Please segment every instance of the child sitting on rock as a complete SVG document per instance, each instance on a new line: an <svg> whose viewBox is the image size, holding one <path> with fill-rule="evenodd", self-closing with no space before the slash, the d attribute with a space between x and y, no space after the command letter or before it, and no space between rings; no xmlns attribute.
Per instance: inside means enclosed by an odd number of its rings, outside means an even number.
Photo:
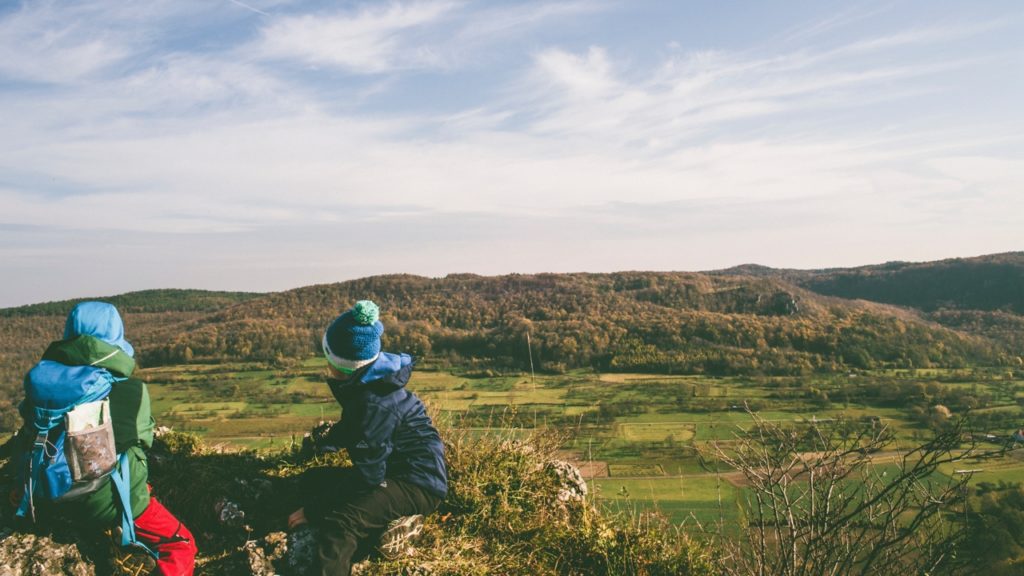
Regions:
<svg viewBox="0 0 1024 576"><path fill-rule="evenodd" d="M12 460L20 465L19 474L23 482L10 495L20 515L35 520L37 514L69 520L75 525L98 531L112 529L119 524L150 550L145 554L129 554L126 558L134 558L141 564L130 569L133 574L148 573L155 565L156 573L166 576L191 576L197 550L191 532L149 492L146 448L152 447L154 426L148 392L144 382L134 377L134 349L124 337L124 328L120 315L113 305L101 302L82 302L67 317L63 339L51 343L38 363L25 377L26 396L19 408L25 423L18 437L17 453ZM74 413L75 407L98 403L108 404L113 446L120 458L112 473L96 474L96 479L84 485L74 484L69 488L60 484L69 464L56 457L64 453L62 448L72 441L66 427L66 414ZM84 445L100 454L101 443ZM42 457L34 464L29 464L34 456Z"/></svg>
<svg viewBox="0 0 1024 576"><path fill-rule="evenodd" d="M419 531L423 515L434 511L447 494L447 473L442 442L420 399L405 387L410 378L414 362L410 355L381 352L380 337L385 329L378 319L380 310L372 301L363 300L334 320L323 334L322 345L329 368L328 386L342 407L341 419L326 436L329 444L347 449L353 463L353 468L318 468L307 471L302 479L303 506L288 518L289 529L294 529L308 522L318 532L319 570L322 575L348 575L358 548L373 534L378 534L390 525L389 533Z"/></svg>

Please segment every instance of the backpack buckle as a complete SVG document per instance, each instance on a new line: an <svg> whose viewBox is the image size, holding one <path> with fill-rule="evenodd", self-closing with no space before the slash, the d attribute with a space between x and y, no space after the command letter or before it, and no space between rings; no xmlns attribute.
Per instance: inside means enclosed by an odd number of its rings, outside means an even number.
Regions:
<svg viewBox="0 0 1024 576"><path fill-rule="evenodd" d="M57 454L57 447L49 441L49 437L48 432L38 432L33 443L33 450L39 450L42 455L47 459L53 459Z"/></svg>

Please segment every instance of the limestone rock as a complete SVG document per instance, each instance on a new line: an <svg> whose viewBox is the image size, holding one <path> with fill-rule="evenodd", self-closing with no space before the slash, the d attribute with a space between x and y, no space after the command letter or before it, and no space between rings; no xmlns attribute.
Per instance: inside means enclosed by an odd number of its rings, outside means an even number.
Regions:
<svg viewBox="0 0 1024 576"><path fill-rule="evenodd" d="M287 573L295 576L311 574L316 562L318 549L315 530L307 525L299 528L288 534L287 539L288 552L285 558Z"/></svg>
<svg viewBox="0 0 1024 576"><path fill-rule="evenodd" d="M226 498L222 498L214 505L214 511L220 523L226 526L240 526L244 523L245 517L245 513L237 503L231 501Z"/></svg>
<svg viewBox="0 0 1024 576"><path fill-rule="evenodd" d="M4 536L0 542L0 576L53 576L57 575L80 576L95 576L95 569L92 563L86 560L75 545L56 542L51 537L29 534L15 533Z"/></svg>
<svg viewBox="0 0 1024 576"><path fill-rule="evenodd" d="M558 460L552 460L545 463L545 468L549 473L554 474L558 481L559 486L557 496L558 501L564 503L574 502L581 503L585 501L588 491L588 487L586 481L578 468L569 462Z"/></svg>

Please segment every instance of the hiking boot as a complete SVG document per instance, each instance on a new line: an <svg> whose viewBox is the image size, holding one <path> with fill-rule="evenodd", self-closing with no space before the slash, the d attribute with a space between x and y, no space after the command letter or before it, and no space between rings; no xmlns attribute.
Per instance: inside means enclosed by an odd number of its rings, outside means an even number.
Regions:
<svg viewBox="0 0 1024 576"><path fill-rule="evenodd" d="M412 544L423 531L424 515L414 515L399 518L391 522L381 536L378 546L378 550L383 557L389 560L395 560L404 556L412 555L415 550Z"/></svg>

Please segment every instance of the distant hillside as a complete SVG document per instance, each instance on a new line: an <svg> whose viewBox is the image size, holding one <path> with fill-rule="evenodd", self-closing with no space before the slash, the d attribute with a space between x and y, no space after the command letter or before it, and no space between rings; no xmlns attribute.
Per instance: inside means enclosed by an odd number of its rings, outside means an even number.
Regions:
<svg viewBox="0 0 1024 576"><path fill-rule="evenodd" d="M319 354L319 338L327 322L360 298L371 298L382 306L387 349L407 351L436 363L486 370L526 370L532 360L539 371L558 372L577 367L592 367L603 371L726 374L790 374L878 367L962 366L1016 362L1024 343L1018 337L1022 317L1010 312L948 311L928 317L914 310L817 294L810 287L863 285L882 292L862 276L909 298L919 280L931 267L901 264L844 271L797 272L748 267L743 272L689 273L540 274L487 277L463 274L436 279L405 275L381 276L268 294L164 290L131 293L106 299L123 309L130 337L144 365L223 360L282 362ZM60 337L64 317L74 300L0 310L0 378L11 399L22 375L50 340ZM956 285L965 305L977 298L998 309L1017 306L1022 292L996 291L990 278L1001 277L1007 283L1018 282L1011 254L977 261L978 269L1003 271L975 275L982 287L972 293L965 279ZM936 264L939 275L962 269L958 260ZM946 293L932 291L934 301ZM997 294L1007 297L998 306Z"/></svg>
<svg viewBox="0 0 1024 576"><path fill-rule="evenodd" d="M525 334L531 333L534 363L543 370L556 371L583 366L614 370L728 374L747 373L789 374L846 367L959 365L998 361L1001 351L989 342L961 334L921 319L917 314L888 306L823 297L776 279L716 276L703 274L634 272L610 274L553 274L488 277L455 274L439 280L412 276L380 276L336 284L307 287L271 295L154 332L154 346L145 346L144 357L150 363L180 362L186 358L223 358L271 361L317 353L321 331L334 316L360 298L373 298L384 310L385 346L461 365L475 362L490 369L525 369L530 363Z"/></svg>
<svg viewBox="0 0 1024 576"><path fill-rule="evenodd" d="M970 258L959 258L923 263L894 262L878 265L841 269L807 270L776 269L755 265L745 265L722 271L719 273L775 278L795 283L816 293L852 299L860 299L911 307L930 312L941 309L999 311L1024 314L1024 252L1011 252Z"/></svg>
<svg viewBox="0 0 1024 576"><path fill-rule="evenodd" d="M714 274L754 276L791 282L816 293L851 299L860 299L914 308L923 312L926 318L957 330L990 338L1019 353L1024 347L1024 252L1012 252L969 258L959 258L920 263L894 262L878 265L844 269L804 270L778 269L750 264L712 273Z"/></svg>
<svg viewBox="0 0 1024 576"><path fill-rule="evenodd" d="M63 301L50 302L0 309L0 318L55 315L64 316L79 302L87 300L101 300L115 305L123 313L197 312L209 312L222 309L228 306L263 296L261 293L206 291L187 289L154 289L106 297L86 297Z"/></svg>

